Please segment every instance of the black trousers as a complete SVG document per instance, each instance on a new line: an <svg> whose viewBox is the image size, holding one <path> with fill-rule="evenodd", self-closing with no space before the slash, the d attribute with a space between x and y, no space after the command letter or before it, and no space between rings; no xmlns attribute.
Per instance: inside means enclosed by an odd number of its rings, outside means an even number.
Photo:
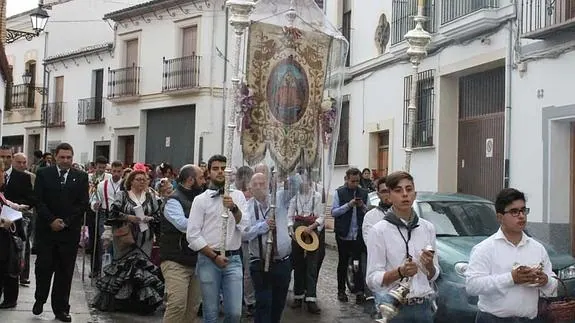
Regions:
<svg viewBox="0 0 575 323"><path fill-rule="evenodd" d="M543 323L544 320L539 318L531 319L527 318L515 317L500 318L496 316L489 313L478 311L475 322L478 323Z"/></svg>
<svg viewBox="0 0 575 323"><path fill-rule="evenodd" d="M12 276L7 273L9 261L1 260L0 263L0 297L4 296L2 303L8 304L12 304L17 302L19 292L18 279L16 275L16 277Z"/></svg>
<svg viewBox="0 0 575 323"><path fill-rule="evenodd" d="M319 249L312 252L307 252L297 244L296 240L292 240L292 259L294 267L294 297L298 297L305 296L306 300L311 297L311 301L315 301L318 273Z"/></svg>
<svg viewBox="0 0 575 323"><path fill-rule="evenodd" d="M346 280L348 263L350 258L359 262L359 268L358 272L355 276L355 285L358 293L362 293L364 290L364 285L363 270L361 261L361 254L365 247L361 240L344 240L337 236L336 235L336 240L338 251L338 264L337 271L338 293L345 293L346 289Z"/></svg>
<svg viewBox="0 0 575 323"><path fill-rule="evenodd" d="M102 233L104 218L105 215L103 211L98 214L90 210L86 212L86 220L89 232L89 244L87 249L90 253L91 269L91 273L99 274L101 272L102 258L103 254L102 245L100 237ZM97 226L97 220L99 223Z"/></svg>
<svg viewBox="0 0 575 323"><path fill-rule="evenodd" d="M72 281L74 272L78 246L77 240L68 242L52 241L38 241L37 247L37 257L35 265L36 284L35 299L37 302L46 303L52 285L51 301L52 307L54 313L69 313L70 308L69 301ZM54 278L53 284L52 277Z"/></svg>

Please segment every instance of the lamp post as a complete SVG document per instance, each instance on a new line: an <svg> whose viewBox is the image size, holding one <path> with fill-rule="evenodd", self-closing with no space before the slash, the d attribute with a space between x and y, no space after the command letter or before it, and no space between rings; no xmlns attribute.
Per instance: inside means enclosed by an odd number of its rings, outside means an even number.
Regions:
<svg viewBox="0 0 575 323"><path fill-rule="evenodd" d="M229 90L227 105L227 113L228 119L225 148L225 154L227 161L225 171L225 194L229 195L230 191L231 179L233 171L232 168L233 147L236 125L236 119L239 108L239 104L238 97L240 80L239 76L240 72L241 46L245 29L250 25L250 15L255 6L255 2L250 0L227 0L226 5L230 12L229 23L234 28L235 40L231 64L232 68L231 86ZM222 212L222 233L220 245L220 252L226 252L227 226L229 216L228 212Z"/></svg>
<svg viewBox="0 0 575 323"><path fill-rule="evenodd" d="M37 91L39 94L43 96L47 94L47 89L43 87L38 87L34 85L36 84L31 84L32 76L32 75L27 69L26 72L22 75L23 83L28 86L29 89Z"/></svg>
<svg viewBox="0 0 575 323"><path fill-rule="evenodd" d="M39 36L44 29L46 25L49 18L48 14L44 8L43 0L40 0L38 6L35 10L31 12L30 17L33 32L28 32L10 29L6 29L7 35L6 39L6 43L12 43L17 40L24 38L29 41L35 37Z"/></svg>
<svg viewBox="0 0 575 323"><path fill-rule="evenodd" d="M415 129L416 115L417 108L416 103L416 97L418 82L418 72L421 61L427 54L427 47L431 41L431 36L423 27L423 23L428 19L424 16L425 0L418 0L418 8L417 15L413 18L416 24L415 27L404 36L410 46L407 51L413 70L408 111L408 122L406 132L407 132L405 152L406 152L404 169L406 172L410 172L411 160L413 149L413 141Z"/></svg>

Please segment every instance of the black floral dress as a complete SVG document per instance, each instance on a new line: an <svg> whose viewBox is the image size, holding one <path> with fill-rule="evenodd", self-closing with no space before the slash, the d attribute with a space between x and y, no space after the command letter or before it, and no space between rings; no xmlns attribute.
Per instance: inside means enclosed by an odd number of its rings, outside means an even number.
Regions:
<svg viewBox="0 0 575 323"><path fill-rule="evenodd" d="M113 230L126 224L128 215L135 215L134 208L141 203L145 215L155 218L149 224L149 228L142 232L137 224L132 226L132 232L135 242L130 248L118 249L114 243L114 261L103 269L104 275L95 283L98 290L93 306L102 311L111 312L111 311L130 312L145 314L153 313L163 302L164 288L163 278L160 269L152 263L150 257L154 235L158 228L161 215L161 202L152 194L146 193L145 200L140 203L131 198L128 191L122 191L120 196L112 206L110 217L107 222Z"/></svg>

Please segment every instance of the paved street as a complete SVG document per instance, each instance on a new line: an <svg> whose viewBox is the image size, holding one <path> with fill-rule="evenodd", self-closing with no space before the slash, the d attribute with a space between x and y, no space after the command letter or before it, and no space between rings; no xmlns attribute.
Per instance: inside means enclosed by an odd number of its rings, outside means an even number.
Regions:
<svg viewBox="0 0 575 323"><path fill-rule="evenodd" d="M337 258L337 252L329 247L326 252L326 257L322 266L318 291L319 304L323 313L319 316L310 315L304 310L293 310L288 307L284 313L284 322L296 322L300 320L319 323L336 322L344 323L349 322L359 323L368 322L373 322L364 311L364 307L356 305L353 301L344 305L336 300L337 290L336 276ZM157 323L161 322L162 314L159 310L154 316L143 317L131 314L101 313L89 308L86 301L94 296L94 288L90 285L90 281L87 277L88 272L86 272L86 279L83 284L81 278L82 258L79 254L77 261L77 271L74 277L73 288L71 300L73 321L84 323ZM33 302L34 286L22 287L18 307L13 310L0 310L0 321L4 323L52 321L53 317L49 303L45 305L45 312L39 319L34 317L31 313ZM291 303L291 289L287 301ZM86 267L90 266L87 258ZM349 300L354 301L353 296ZM246 323L252 320L245 320Z"/></svg>

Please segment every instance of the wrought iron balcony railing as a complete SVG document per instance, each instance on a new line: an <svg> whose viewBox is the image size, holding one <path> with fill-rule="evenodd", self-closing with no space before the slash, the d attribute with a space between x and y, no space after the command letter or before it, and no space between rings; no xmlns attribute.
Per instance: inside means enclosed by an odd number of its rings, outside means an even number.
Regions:
<svg viewBox="0 0 575 323"><path fill-rule="evenodd" d="M200 66L201 58L202 57L195 55L169 59L163 58L163 79L162 92L189 89L199 87Z"/></svg>
<svg viewBox="0 0 575 323"><path fill-rule="evenodd" d="M78 124L84 124L82 125L93 124L100 124L105 122L103 104L103 97L92 97L78 100Z"/></svg>
<svg viewBox="0 0 575 323"><path fill-rule="evenodd" d="M141 67L134 65L130 67L121 68L112 70L113 69L108 69L109 74L108 79L108 99L115 99L125 97L139 96L140 75Z"/></svg>
<svg viewBox="0 0 575 323"><path fill-rule="evenodd" d="M42 118L42 123L43 127L62 127L65 125L64 110L65 102L54 102L44 105L43 109Z"/></svg>
<svg viewBox="0 0 575 323"><path fill-rule="evenodd" d="M537 33L543 33L538 37L532 38L544 38L552 34L560 29L568 29L575 30L575 0L522 0L520 12L521 22L521 30L522 34Z"/></svg>
<svg viewBox="0 0 575 323"><path fill-rule="evenodd" d="M397 44L403 41L405 34L416 26L413 18L417 14L418 8L418 0L393 0L392 7L391 38L391 45ZM424 24L424 29L430 33L434 33L437 31L436 18L435 3L428 0L424 9L424 14L428 19Z"/></svg>
<svg viewBox="0 0 575 323"><path fill-rule="evenodd" d="M482 9L499 8L499 0L443 0L441 4L442 8L441 11L441 23L445 24L457 19L465 16Z"/></svg>
<svg viewBox="0 0 575 323"><path fill-rule="evenodd" d="M34 109L34 97L35 93L33 88L25 84L16 85L12 86L11 91L11 104L10 109L20 109L27 108Z"/></svg>

